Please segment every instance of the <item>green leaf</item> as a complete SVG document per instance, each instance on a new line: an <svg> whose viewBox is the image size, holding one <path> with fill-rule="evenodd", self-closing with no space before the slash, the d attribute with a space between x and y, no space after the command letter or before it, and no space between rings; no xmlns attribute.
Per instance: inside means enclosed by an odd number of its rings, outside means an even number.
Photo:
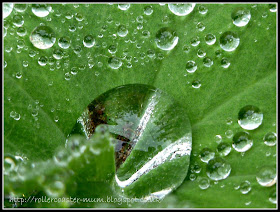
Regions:
<svg viewBox="0 0 280 212"><path fill-rule="evenodd" d="M147 84L163 90L176 100L188 114L191 123L193 144L190 165L198 164L202 169L194 182L189 179L190 171L181 186L159 203L103 204L84 203L72 207L168 207L205 208L273 208L277 207L268 200L275 187L261 187L256 180L256 176L261 167L265 165L276 166L276 146L271 147L264 144L263 138L266 133L276 131L276 12L271 12L269 4L196 4L194 10L186 16L177 16L170 11L167 5L151 4L153 12L150 16L143 13L148 4L131 4L127 10L120 10L116 4L51 4L53 12L45 17L37 17L31 10L30 4L23 13L14 8L10 15L4 19L4 57L4 153L23 158L31 163L41 161L42 171L31 173L31 178L40 173L59 172L55 165L47 161L52 159L58 148L64 148L67 137L81 114L90 102L103 93L118 86L129 84ZM233 149L225 159L231 166L231 172L228 178L217 183L211 181L209 189L203 190L199 188L199 177L206 177L206 164L201 161L198 155L205 146L215 151L217 144L214 136L221 135L224 142L231 144L233 138L227 138L225 132L230 129L234 133L244 130L238 125L237 116L240 109L247 105L254 105L261 109L264 115L262 125L256 129L249 132L253 139L253 147L242 155ZM56 39L54 46L48 49L38 49L30 43L29 35L41 22L54 30ZM175 31L179 39L175 48L169 51L160 50L156 45L155 38L158 31L166 26ZM91 197L111 196L111 188L83 180L81 190L73 191L77 196ZM223 51L220 46L221 32L234 31L240 39L240 45L232 52ZM249 9L252 17L246 26L238 27L232 23L231 13L237 8ZM53 59L54 50L59 49L58 40L65 35L72 41L69 49L63 49L64 54L62 59ZM5 178L5 186L17 192L32 192L33 187L7 183ZM13 22L18 21L16 15L22 16L27 34L22 37L17 34L18 28ZM207 56L213 60L213 66L204 67L203 60L196 55L199 49L205 50ZM233 188L246 180L250 181L252 189L247 195ZM86 35L92 35L95 39L95 47L89 48L83 47L83 40ZM212 45L206 45L204 38L207 33L215 34L217 41ZM186 71L186 63L192 59L197 65L197 70L191 74ZM114 57L121 59L122 65L117 69L112 69L108 64ZM126 26L128 33L124 38L118 35L119 24ZM48 64L44 66L38 65L38 59L43 56L48 57ZM221 67L221 61L225 56L230 62L230 66L226 68ZM200 80L201 87L196 89L191 86L194 80ZM91 170L77 168L81 174L88 176ZM198 35L200 44L192 47L191 42ZM117 48L116 53L111 54L108 50L112 44ZM201 5L209 9L206 14L199 13ZM196 25L200 22L206 27L203 31L199 31ZM114 173L111 164L108 169L104 167L104 173ZM233 124L227 125L227 118L232 118ZM189 46L188 54L182 50ZM217 51L221 51L221 56L217 58ZM53 207L47 204L41 207Z"/></svg>

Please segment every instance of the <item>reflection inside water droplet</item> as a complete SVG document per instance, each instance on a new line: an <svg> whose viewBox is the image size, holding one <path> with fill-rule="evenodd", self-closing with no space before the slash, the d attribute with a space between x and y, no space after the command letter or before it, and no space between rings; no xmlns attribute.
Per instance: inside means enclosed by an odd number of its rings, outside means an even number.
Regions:
<svg viewBox="0 0 280 212"><path fill-rule="evenodd" d="M124 193L131 196L142 198L151 196L163 189L173 189L180 185L187 173L191 148L191 130L189 120L186 113L171 97L159 90L150 86L138 84L117 87L101 95L88 105L87 109L79 119L71 134L79 133L85 134L88 139L94 133L97 126L105 125L114 138L115 150L115 160L117 172L115 179L118 186L124 189ZM155 182L149 186L150 177L154 178ZM160 173L164 174L165 178L159 177L155 177ZM164 172L165 169L172 170L172 172ZM139 180L146 183L138 183Z"/></svg>

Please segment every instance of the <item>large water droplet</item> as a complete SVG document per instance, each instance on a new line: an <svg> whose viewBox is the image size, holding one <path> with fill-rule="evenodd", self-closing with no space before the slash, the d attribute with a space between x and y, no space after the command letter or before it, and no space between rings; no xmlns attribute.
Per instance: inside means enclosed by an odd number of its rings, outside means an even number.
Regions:
<svg viewBox="0 0 280 212"><path fill-rule="evenodd" d="M167 94L151 86L137 84L121 86L108 91L97 98L89 105L84 113L78 120L77 124L73 129L72 134L79 132L83 134L88 138L95 132L96 126L106 125L110 133L114 137L115 151L115 159L117 172L115 177L117 188L122 189L125 195L139 198L150 197L156 194L161 194L162 198L181 184L187 175L188 168L191 149L191 130L190 123L185 110ZM150 183L152 178L153 184Z"/></svg>
<svg viewBox="0 0 280 212"><path fill-rule="evenodd" d="M225 32L221 35L220 40L220 44L221 48L225 51L229 51L229 52L233 51L239 46L240 40L237 34L233 32L229 31L228 31L226 32Z"/></svg>
<svg viewBox="0 0 280 212"><path fill-rule="evenodd" d="M275 184L277 180L276 168L272 166L263 166L259 171L256 177L257 182L262 186L267 187L269 187Z"/></svg>
<svg viewBox="0 0 280 212"><path fill-rule="evenodd" d="M239 9L234 10L231 15L232 20L234 25L239 26L237 27L241 27L247 25L250 20L251 16L250 11L246 9L241 9L237 8Z"/></svg>
<svg viewBox="0 0 280 212"><path fill-rule="evenodd" d="M241 108L238 114L238 122L240 126L244 129L249 130L253 130L259 127L262 123L263 118L263 114L258 107L251 105L244 106L246 107Z"/></svg>
<svg viewBox="0 0 280 212"><path fill-rule="evenodd" d="M55 34L51 27L45 26L38 26L31 32L30 39L31 43L37 48L42 49L46 49L51 48L54 44L56 40Z"/></svg>
<svg viewBox="0 0 280 212"><path fill-rule="evenodd" d="M253 139L252 141L251 137L248 132L239 132L235 134L233 138L233 143L232 145L235 150L239 152L245 152L251 148L253 144Z"/></svg>
<svg viewBox="0 0 280 212"><path fill-rule="evenodd" d="M270 132L266 134L263 139L265 144L268 146L272 146L276 145L277 141L277 134L273 132Z"/></svg>
<svg viewBox="0 0 280 212"><path fill-rule="evenodd" d="M229 175L231 171L231 167L230 164L220 157L215 157L215 158L210 160L207 165L206 170L207 176L211 179L216 181L224 179L226 179Z"/></svg>
<svg viewBox="0 0 280 212"><path fill-rule="evenodd" d="M32 7L32 12L38 17L46 17L52 9L53 8L49 5L45 4L33 4Z"/></svg>
<svg viewBox="0 0 280 212"><path fill-rule="evenodd" d="M164 28L162 28L157 32L155 40L157 47L163 50L171 50L177 45L179 38L176 33L176 32L166 27Z"/></svg>
<svg viewBox="0 0 280 212"><path fill-rule="evenodd" d="M192 12L196 4L194 3L187 3L189 4L183 3L179 3L181 4L168 4L168 7L171 12L178 16L185 16Z"/></svg>
<svg viewBox="0 0 280 212"><path fill-rule="evenodd" d="M13 9L14 5L13 3L4 3L3 6L3 18L4 18L8 17L11 13Z"/></svg>

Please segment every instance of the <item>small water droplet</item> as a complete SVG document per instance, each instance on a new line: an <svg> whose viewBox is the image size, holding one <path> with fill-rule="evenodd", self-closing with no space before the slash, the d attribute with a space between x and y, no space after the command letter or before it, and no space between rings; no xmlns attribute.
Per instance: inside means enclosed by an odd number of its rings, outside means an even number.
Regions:
<svg viewBox="0 0 280 212"><path fill-rule="evenodd" d="M225 133L226 137L228 138L232 138L233 134L233 131L231 130L227 130Z"/></svg>
<svg viewBox="0 0 280 212"><path fill-rule="evenodd" d="M85 47L90 48L94 46L95 44L95 40L93 36L91 35L86 35L83 40L83 44Z"/></svg>
<svg viewBox="0 0 280 212"><path fill-rule="evenodd" d="M41 66L43 66L47 65L48 59L46 56L41 56L38 60L38 64Z"/></svg>
<svg viewBox="0 0 280 212"><path fill-rule="evenodd" d="M24 24L24 20L22 16L20 15L15 15L13 18L13 23L16 27L20 27Z"/></svg>
<svg viewBox="0 0 280 212"><path fill-rule="evenodd" d="M228 68L230 65L230 63L228 59L224 57L223 59L222 57L221 63L221 67L226 68Z"/></svg>
<svg viewBox="0 0 280 212"><path fill-rule="evenodd" d="M249 130L253 130L259 127L262 123L263 118L263 114L258 107L251 105L244 106L246 107L241 108L238 114L238 122L240 126L244 129Z"/></svg>
<svg viewBox="0 0 280 212"><path fill-rule="evenodd" d="M205 36L205 40L206 44L211 45L213 45L216 41L216 36L210 33Z"/></svg>
<svg viewBox="0 0 280 212"><path fill-rule="evenodd" d="M276 4L269 4L269 8L270 12L277 12L277 8Z"/></svg>
<svg viewBox="0 0 280 212"><path fill-rule="evenodd" d="M203 59L203 63L205 67L211 67L213 64L213 60L211 58L207 57L206 57Z"/></svg>
<svg viewBox="0 0 280 212"><path fill-rule="evenodd" d="M211 159L208 163L206 167L206 173L209 178L216 181L225 179L229 176L231 171L231 167L230 164L220 157L216 157L212 159Z"/></svg>
<svg viewBox="0 0 280 212"><path fill-rule="evenodd" d="M205 25L201 22L197 23L196 27L199 31L203 31L205 29Z"/></svg>
<svg viewBox="0 0 280 212"><path fill-rule="evenodd" d="M69 37L65 36L64 36L60 38L59 37L58 43L59 47L63 49L68 49L70 47L71 41Z"/></svg>
<svg viewBox="0 0 280 212"><path fill-rule="evenodd" d="M277 134L273 132L268 132L264 137L263 139L265 144L268 146L275 146L277 142Z"/></svg>
<svg viewBox="0 0 280 212"><path fill-rule="evenodd" d="M21 117L20 114L14 111L11 111L10 113L10 117L17 121L20 120Z"/></svg>
<svg viewBox="0 0 280 212"><path fill-rule="evenodd" d="M233 138L233 143L232 145L235 150L239 152L245 152L251 148L253 144L253 141L251 137L248 132L239 132L235 134Z"/></svg>
<svg viewBox="0 0 280 212"><path fill-rule="evenodd" d="M180 4L168 4L168 7L171 12L178 16L185 16L192 12L196 4L194 3L185 4L187 3L182 4L182 3Z"/></svg>
<svg viewBox="0 0 280 212"><path fill-rule="evenodd" d="M186 68L187 72L192 73L193 73L197 70L197 66L195 62L193 61L188 61L186 65Z"/></svg>
<svg viewBox="0 0 280 212"><path fill-rule="evenodd" d="M201 82L198 80L194 80L192 83L192 87L196 89L201 87Z"/></svg>
<svg viewBox="0 0 280 212"><path fill-rule="evenodd" d="M199 182L199 187L204 190L208 188L209 188L210 184L210 180L206 177L202 177L200 178L198 184Z"/></svg>
<svg viewBox="0 0 280 212"><path fill-rule="evenodd" d="M239 26L237 27L242 27L247 25L249 23L251 16L250 11L246 9L242 9L238 8L234 10L231 15L232 20L234 25Z"/></svg>
<svg viewBox="0 0 280 212"><path fill-rule="evenodd" d="M229 31L225 32L221 35L220 40L220 46L224 51L228 51L229 52L233 51L239 46L240 40L237 34L233 32Z"/></svg>
<svg viewBox="0 0 280 212"><path fill-rule="evenodd" d="M130 8L130 4L118 4L118 8L124 11L129 9Z"/></svg>
<svg viewBox="0 0 280 212"><path fill-rule="evenodd" d="M240 187L240 191L242 194L246 194L250 192L251 190L251 185L249 181L245 181L241 183L239 189Z"/></svg>
<svg viewBox="0 0 280 212"><path fill-rule="evenodd" d="M152 6L146 6L144 9L144 14L147 15L151 15L153 12Z"/></svg>
<svg viewBox="0 0 280 212"><path fill-rule="evenodd" d="M195 181L197 177L196 174L192 173L193 174L190 174L189 178L191 181Z"/></svg>
<svg viewBox="0 0 280 212"><path fill-rule="evenodd" d="M215 135L215 139L216 143L220 143L222 140L222 136L220 135Z"/></svg>
<svg viewBox="0 0 280 212"><path fill-rule="evenodd" d="M215 152L213 151L209 148L203 148L205 149L201 149L203 150L201 151L199 156L202 162L209 163L207 162L215 157Z"/></svg>
<svg viewBox="0 0 280 212"><path fill-rule="evenodd" d="M30 36L30 40L33 45L37 48L42 49L46 49L51 48L54 44L56 40L56 38L54 32L50 27L46 26L37 26L32 32Z"/></svg>
<svg viewBox="0 0 280 212"><path fill-rule="evenodd" d="M197 36L195 37L193 37L190 42L191 45L194 46L195 46L199 45L200 41L199 37Z"/></svg>
<svg viewBox="0 0 280 212"><path fill-rule="evenodd" d="M206 53L203 49L199 49L197 52L197 56L201 58L203 58L206 54Z"/></svg>
<svg viewBox="0 0 280 212"><path fill-rule="evenodd" d="M277 196L276 189L275 189L270 193L269 197L269 201L274 204L277 204Z"/></svg>
<svg viewBox="0 0 280 212"><path fill-rule="evenodd" d="M52 9L53 8L49 5L45 4L33 4L32 7L32 11L34 14L35 15L38 17L46 17Z"/></svg>
<svg viewBox="0 0 280 212"><path fill-rule="evenodd" d="M15 3L14 8L17 12L25 12L28 6L28 4L16 4Z"/></svg>
<svg viewBox="0 0 280 212"><path fill-rule="evenodd" d="M12 3L4 3L3 6L3 18L4 18L8 17L11 13L14 7L14 4Z"/></svg>
<svg viewBox="0 0 280 212"><path fill-rule="evenodd" d="M108 61L108 64L110 68L114 69L118 69L122 66L122 62L120 58L116 57L110 57Z"/></svg>
<svg viewBox="0 0 280 212"><path fill-rule="evenodd" d="M25 36L27 34L27 30L23 27L18 27L17 30L17 35L21 37Z"/></svg>
<svg viewBox="0 0 280 212"><path fill-rule="evenodd" d="M204 15L205 14L209 11L208 10L204 5L200 5L198 8L200 14Z"/></svg>
<svg viewBox="0 0 280 212"><path fill-rule="evenodd" d="M221 142L217 147L217 151L220 156L227 156L231 151L231 145L229 143Z"/></svg>
<svg viewBox="0 0 280 212"><path fill-rule="evenodd" d="M117 33L120 37L124 37L128 34L128 30L125 25L119 25L117 32Z"/></svg>
<svg viewBox="0 0 280 212"><path fill-rule="evenodd" d="M171 50L177 45L179 38L176 33L176 32L166 27L162 28L157 32L155 40L157 47L163 50Z"/></svg>
<svg viewBox="0 0 280 212"><path fill-rule="evenodd" d="M257 182L262 186L267 187L269 187L275 184L277 180L276 168L272 166L263 166L259 171L256 177Z"/></svg>

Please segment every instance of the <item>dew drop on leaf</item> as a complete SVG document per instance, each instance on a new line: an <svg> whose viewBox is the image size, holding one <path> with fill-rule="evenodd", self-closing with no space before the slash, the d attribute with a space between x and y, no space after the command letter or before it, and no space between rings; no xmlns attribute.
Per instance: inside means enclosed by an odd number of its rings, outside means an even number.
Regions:
<svg viewBox="0 0 280 212"><path fill-rule="evenodd" d="M150 15L154 12L153 11L152 6L146 6L144 9L144 14L149 16Z"/></svg>
<svg viewBox="0 0 280 212"><path fill-rule="evenodd" d="M4 3L3 6L3 18L4 18L8 17L11 13L14 7L14 4L12 3Z"/></svg>
<svg viewBox="0 0 280 212"><path fill-rule="evenodd" d="M197 70L197 66L195 62L193 61L188 61L186 65L186 68L187 72L192 73L193 73Z"/></svg>
<svg viewBox="0 0 280 212"><path fill-rule="evenodd" d="M240 40L238 36L235 32L228 31L226 32L225 32L221 35L220 40L220 46L224 51L228 51L229 52L233 51L239 46Z"/></svg>
<svg viewBox="0 0 280 212"><path fill-rule="evenodd" d="M118 8L121 10L125 10L124 11L129 9L130 8L130 4L118 4Z"/></svg>
<svg viewBox="0 0 280 212"><path fill-rule="evenodd" d="M219 143L217 147L217 151L220 156L224 156L223 157L228 155L231 151L231 145L228 143L222 142L220 143Z"/></svg>
<svg viewBox="0 0 280 212"><path fill-rule="evenodd" d="M127 30L126 26L121 24L122 25L119 25L117 32L117 33L120 37L124 37L128 34L128 30Z"/></svg>
<svg viewBox="0 0 280 212"><path fill-rule="evenodd" d="M231 17L234 25L239 26L237 27L242 27L247 25L249 23L251 16L250 11L246 9L242 9L238 8L239 9L236 9L232 12Z"/></svg>
<svg viewBox="0 0 280 212"><path fill-rule="evenodd" d="M200 189L204 190L208 188L209 188L210 184L210 180L206 177L201 177L198 182Z"/></svg>
<svg viewBox="0 0 280 212"><path fill-rule="evenodd" d="M233 137L233 143L232 145L235 150L239 152L245 152L251 148L253 144L253 141L251 137L248 132L237 132Z"/></svg>
<svg viewBox="0 0 280 212"><path fill-rule="evenodd" d="M119 69L122 65L122 60L120 58L116 57L110 57L108 61L108 64L110 68L115 69Z"/></svg>
<svg viewBox="0 0 280 212"><path fill-rule="evenodd" d="M228 59L224 57L223 59L222 57L221 63L221 67L226 68L228 68L230 65L230 63Z"/></svg>
<svg viewBox="0 0 280 212"><path fill-rule="evenodd" d="M180 185L187 174L191 149L191 129L189 120L186 111L171 97L162 91L151 86L139 84L132 84L118 87L110 90L102 94L89 104L87 108L77 122L71 133L72 134L82 134L89 139L94 132L97 126L106 126L113 139L113 143L115 147L116 181L116 186L127 195L139 198L147 198L152 197L156 193L163 197ZM173 170L168 173L164 170ZM152 179L153 183L149 183Z"/></svg>
<svg viewBox="0 0 280 212"><path fill-rule="evenodd" d="M171 50L177 45L179 38L176 33L176 32L170 29L171 28L163 27L165 28L161 28L156 34L155 42L158 48L160 48L162 50Z"/></svg>
<svg viewBox="0 0 280 212"><path fill-rule="evenodd" d="M247 105L240 109L239 113L238 114L238 124L244 129L249 130L253 130L257 128L262 124L263 118L263 114L259 108L255 106L251 105Z"/></svg>
<svg viewBox="0 0 280 212"><path fill-rule="evenodd" d="M86 35L83 40L83 44L85 47L90 48L94 46L95 44L95 40L93 36L91 35Z"/></svg>
<svg viewBox="0 0 280 212"><path fill-rule="evenodd" d="M269 197L269 201L274 204L277 204L277 196L276 189L275 189L270 193Z"/></svg>
<svg viewBox="0 0 280 212"><path fill-rule="evenodd" d="M15 27L20 27L24 24L24 20L22 16L20 15L15 15L13 18L13 25L17 26Z"/></svg>
<svg viewBox="0 0 280 212"><path fill-rule="evenodd" d="M38 26L31 32L30 39L31 42L36 48L41 49L47 49L52 47L56 41L56 39L54 31L50 27L46 26Z"/></svg>
<svg viewBox="0 0 280 212"><path fill-rule="evenodd" d="M60 38L59 37L58 43L59 47L63 49L68 49L70 47L71 41L69 37L65 36L64 36Z"/></svg>
<svg viewBox="0 0 280 212"><path fill-rule="evenodd" d="M35 16L36 15L38 17L46 17L52 9L53 8L49 5L45 4L33 4L32 7L32 9L31 9Z"/></svg>
<svg viewBox="0 0 280 212"><path fill-rule="evenodd" d="M185 16L191 13L193 10L196 4L194 3L182 3L178 4L168 4L168 7L171 12L178 16Z"/></svg>
<svg viewBox="0 0 280 212"><path fill-rule="evenodd" d="M199 13L203 15L207 13L208 11L208 10L204 5L200 5L198 8Z"/></svg>
<svg viewBox="0 0 280 212"><path fill-rule="evenodd" d="M249 181L245 181L241 183L239 189L242 194L246 194L250 192L251 190L251 185Z"/></svg>
<svg viewBox="0 0 280 212"><path fill-rule="evenodd" d="M212 159L208 162L208 163L206 167L206 173L209 178L216 181L225 179L230 175L231 169L231 165L222 158L220 157L216 157Z"/></svg>
<svg viewBox="0 0 280 212"><path fill-rule="evenodd" d="M264 137L263 139L265 144L268 146L275 146L277 142L277 134L273 132L268 132Z"/></svg>
<svg viewBox="0 0 280 212"><path fill-rule="evenodd" d="M256 177L257 182L262 186L267 187L269 187L275 184L277 180L277 175L275 166L263 166L258 172L258 173Z"/></svg>
<svg viewBox="0 0 280 212"><path fill-rule="evenodd" d="M209 163L207 162L215 157L215 152L213 151L209 148L203 148L201 151L199 156L202 162Z"/></svg>
<svg viewBox="0 0 280 212"><path fill-rule="evenodd" d="M209 68L210 67L213 65L213 60L211 58L207 57L206 56L203 60L203 64L204 66Z"/></svg>
<svg viewBox="0 0 280 212"><path fill-rule="evenodd" d="M201 82L198 80L194 80L192 83L192 87L196 89L201 87Z"/></svg>
<svg viewBox="0 0 280 212"><path fill-rule="evenodd" d="M16 4L15 3L14 8L17 12L25 12L28 6L28 4Z"/></svg>

